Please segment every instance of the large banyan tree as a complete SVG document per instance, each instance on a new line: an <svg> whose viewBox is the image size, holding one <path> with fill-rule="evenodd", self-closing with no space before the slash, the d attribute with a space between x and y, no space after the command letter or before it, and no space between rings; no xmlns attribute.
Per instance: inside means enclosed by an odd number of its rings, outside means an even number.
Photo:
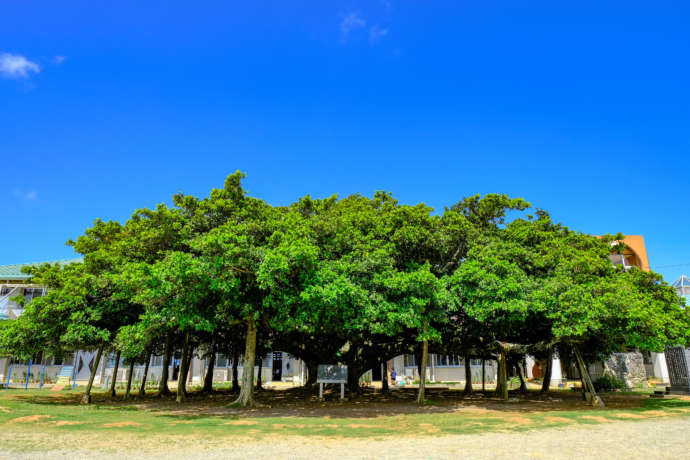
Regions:
<svg viewBox="0 0 690 460"><path fill-rule="evenodd" d="M592 237L553 222L544 210L528 214L530 203L500 194L467 197L439 213L424 204L400 204L390 193L378 192L371 198L359 195L316 199L306 196L287 206L274 206L247 194L242 185L243 173L236 172L204 199L177 193L169 206L136 210L126 224L98 221L71 244L84 258L82 263L29 268L35 282L48 286L48 295L29 304L20 319L6 323L0 331L0 354L27 357L44 350L54 354L83 349L114 352L131 368L135 362L148 362L152 354L162 355L164 373L175 350L181 350L181 367L176 399L184 402L187 390L184 384L193 354L211 358L203 391L212 392L213 357L217 351L233 356L233 386L239 406L254 405L254 364L269 345L302 359L309 368L307 386L315 384L317 364L339 362L348 365L348 388L356 394L362 373L406 352L419 356L420 383L417 401L423 403L426 365L430 352L472 357L498 360L497 395L508 399L508 368L527 354L549 358L555 350L574 356L593 405L598 403L586 364L611 352L630 350L662 351L665 346L688 343L690 320L675 292L657 274L613 265L608 255L623 249L622 234ZM158 387L161 397L170 393L165 373ZM82 402L88 403L97 365L93 371ZM243 356L242 381L238 380L237 361ZM145 377L138 394L145 392Z"/></svg>

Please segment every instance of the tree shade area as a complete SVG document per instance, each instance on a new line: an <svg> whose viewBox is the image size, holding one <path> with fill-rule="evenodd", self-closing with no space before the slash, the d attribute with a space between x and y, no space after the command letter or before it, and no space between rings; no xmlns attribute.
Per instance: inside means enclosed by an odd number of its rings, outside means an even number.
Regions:
<svg viewBox="0 0 690 460"><path fill-rule="evenodd" d="M27 358L43 351L57 356L75 350L97 350L96 359L82 402L88 404L96 370L105 352L115 352L130 368L136 362L149 362L151 354L162 355L166 372L173 350L181 350L177 402L186 400L186 377L193 354L210 356L204 392L212 393L213 357L220 352L243 357L244 373L233 385L239 406L254 405L254 366L270 348L286 351L305 362L309 370L308 386L314 387L318 363L340 363L348 365L348 389L356 395L361 374L402 353L419 356L420 380L417 401L423 404L428 353L463 356L469 376L469 358L498 360L497 395L508 399L508 366L528 353L539 357L568 356L577 364L591 404L599 403L586 365L617 351L662 351L667 346L688 344L690 317L682 299L658 274L611 263L610 255L624 252L623 234L594 237L553 222L545 210L531 210L527 201L498 194L467 197L438 214L424 204L402 205L390 193L378 192L371 198L358 195L317 199L306 196L288 206L273 206L246 193L242 186L243 173L236 172L204 199L179 193L173 196L173 205L136 210L126 223L97 221L80 236L68 242L84 260L78 263L31 266L24 269L34 282L48 287L46 295L30 302L17 320L0 322L0 355ZM160 379L159 393L168 395L167 376Z"/></svg>

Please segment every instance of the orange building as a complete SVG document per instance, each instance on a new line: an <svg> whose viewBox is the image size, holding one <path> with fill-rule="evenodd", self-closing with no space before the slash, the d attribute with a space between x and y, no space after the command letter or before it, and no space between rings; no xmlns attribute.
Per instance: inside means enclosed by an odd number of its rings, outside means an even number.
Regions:
<svg viewBox="0 0 690 460"><path fill-rule="evenodd" d="M626 269L634 266L644 271L650 271L650 266L644 239L642 235L627 235L621 242L625 244L625 248L621 254L613 254L609 256L612 262L617 265L623 265ZM668 369L664 353L642 352L647 377L654 377L659 378L666 382L669 380Z"/></svg>
<svg viewBox="0 0 690 460"><path fill-rule="evenodd" d="M627 269L632 267L636 267L644 271L650 271L650 266L643 235L628 235L621 242L625 244L625 249L619 254L608 255L613 264L623 266ZM644 365L644 371L636 374L646 373L647 378L654 377L669 382L669 376L664 353L644 352L642 356L642 363L637 362ZM574 377L577 372L574 367L562 368L559 357L554 357L552 372L552 382L557 385L563 377ZM601 376L604 370L604 363L595 363L590 366L590 374L595 378ZM546 364L535 362L530 377L541 377ZM641 383L640 378L633 383ZM614 246L619 242L612 242ZM626 382L629 380L626 375Z"/></svg>
<svg viewBox="0 0 690 460"><path fill-rule="evenodd" d="M622 265L627 268L634 266L645 271L650 271L650 266L645 245L643 235L627 235L622 241L626 247L622 254L612 254L610 257L613 263L618 265Z"/></svg>

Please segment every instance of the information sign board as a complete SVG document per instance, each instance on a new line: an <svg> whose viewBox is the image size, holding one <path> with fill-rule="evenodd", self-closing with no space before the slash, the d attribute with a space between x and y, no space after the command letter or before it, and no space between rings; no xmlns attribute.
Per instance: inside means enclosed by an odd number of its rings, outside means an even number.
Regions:
<svg viewBox="0 0 690 460"><path fill-rule="evenodd" d="M347 365L319 365L317 375L317 383L347 383Z"/></svg>

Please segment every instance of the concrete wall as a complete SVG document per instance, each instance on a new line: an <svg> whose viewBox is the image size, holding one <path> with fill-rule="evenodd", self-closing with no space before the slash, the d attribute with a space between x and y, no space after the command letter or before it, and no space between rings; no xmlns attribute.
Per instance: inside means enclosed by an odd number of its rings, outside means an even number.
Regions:
<svg viewBox="0 0 690 460"><path fill-rule="evenodd" d="M464 365L460 366L436 366L428 365L426 372L427 378L431 381L465 382L465 370ZM389 362L391 369L395 370L397 375L403 377L407 376L412 378L412 380L418 380L419 376L418 371L416 366L405 366L404 354L394 358ZM486 383L495 382L497 371L497 363L493 360L485 360L485 379ZM482 366L472 364L471 370L474 382L481 382ZM433 355L430 354L430 363L433 359Z"/></svg>
<svg viewBox="0 0 690 460"><path fill-rule="evenodd" d="M191 376L188 381L192 384L202 384L206 371L205 363L201 360L197 360L192 366L190 370ZM223 367L214 369L213 382L232 382L232 367ZM159 382L162 375L163 368L159 366L149 368L147 380L150 382ZM97 384L103 384L112 379L114 367L106 367L102 373L102 377L98 374L95 380ZM127 378L128 366L118 367L117 382L126 382ZM271 382L271 374L272 368L262 366L262 382ZM134 371L133 381L141 381L145 367L143 366L135 366ZM168 382L173 382L173 368L171 365L168 372ZM241 380L243 373L243 366L238 366L238 378ZM256 381L258 374L258 366L254 367L254 377ZM292 377L288 377L284 379L292 379Z"/></svg>
<svg viewBox="0 0 690 460"><path fill-rule="evenodd" d="M462 367L435 367L433 370L434 381L442 381L465 382L465 369L463 365ZM496 376L496 370L495 361L486 361L485 366L485 379L486 383L495 382ZM481 365L471 365L472 380L476 383L481 382L482 376L482 369Z"/></svg>

